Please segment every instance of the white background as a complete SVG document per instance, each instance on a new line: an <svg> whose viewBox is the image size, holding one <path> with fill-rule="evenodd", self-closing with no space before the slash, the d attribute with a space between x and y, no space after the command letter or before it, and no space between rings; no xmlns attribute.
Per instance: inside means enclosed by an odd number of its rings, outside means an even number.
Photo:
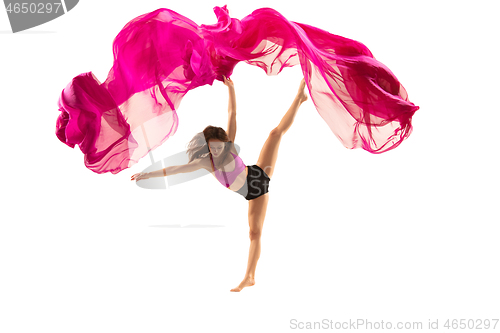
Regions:
<svg viewBox="0 0 500 333"><path fill-rule="evenodd" d="M499 93L497 1L462 2L448 1L228 1L221 3L206 1L137 1L131 2L86 0L60 18L23 32L11 34L6 11L0 9L0 109L2 113L2 220L0 226L0 332L28 332L278 332L299 331L289 324L294 319L300 322L366 320L375 322L421 321L426 329L429 319L438 320L441 328L446 319L499 319L500 298L498 185L499 109L494 99ZM256 285L236 294L228 291L239 284L246 270L249 242L248 236L247 201L208 176L164 190L145 190L130 181L130 176L151 164L148 156L117 175L93 173L84 166L82 152L62 144L55 135L58 95L76 74L91 71L103 82L112 64L112 39L130 19L165 6L201 24L216 24L213 7L227 4L231 17L241 19L260 7L273 7L291 21L309 24L365 44L377 59L389 67L408 91L410 100L420 107L413 118L414 132L398 149L379 155L344 148L309 101L302 105L290 130L284 135L270 189L270 199L262 237L262 251L256 273ZM253 165L270 130L275 127L292 102L302 76L299 66L284 69L278 76L267 77L261 68L239 63L233 73L238 106L236 139L244 163ZM218 81L187 93L178 110L180 121L178 132L152 153L157 161L184 150L190 139L208 125L227 127L227 88Z"/></svg>

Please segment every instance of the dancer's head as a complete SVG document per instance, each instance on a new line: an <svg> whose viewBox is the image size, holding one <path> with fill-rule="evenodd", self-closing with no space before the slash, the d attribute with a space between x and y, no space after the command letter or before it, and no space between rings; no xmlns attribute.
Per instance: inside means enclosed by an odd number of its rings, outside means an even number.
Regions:
<svg viewBox="0 0 500 333"><path fill-rule="evenodd" d="M221 127L207 126L204 130L196 135L189 143L187 152L189 156L189 162L197 158L203 157L203 155L210 154L215 158L224 158L228 153L230 149L229 138L225 130Z"/></svg>

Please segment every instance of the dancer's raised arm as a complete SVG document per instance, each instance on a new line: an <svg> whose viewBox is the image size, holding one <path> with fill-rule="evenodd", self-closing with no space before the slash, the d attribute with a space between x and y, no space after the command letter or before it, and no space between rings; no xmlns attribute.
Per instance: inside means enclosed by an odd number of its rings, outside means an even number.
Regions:
<svg viewBox="0 0 500 333"><path fill-rule="evenodd" d="M223 75L224 83L228 88L229 95L228 110L228 120L227 133L230 141L234 143L236 132L236 99L235 94L234 85L231 79L224 76Z"/></svg>

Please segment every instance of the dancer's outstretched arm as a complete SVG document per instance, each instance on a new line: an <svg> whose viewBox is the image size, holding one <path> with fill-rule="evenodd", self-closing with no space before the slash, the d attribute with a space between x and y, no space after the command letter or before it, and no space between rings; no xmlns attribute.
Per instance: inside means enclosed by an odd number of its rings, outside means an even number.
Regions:
<svg viewBox="0 0 500 333"><path fill-rule="evenodd" d="M228 88L229 95L228 110L228 120L227 133L230 141L234 143L236 132L236 99L235 95L234 84L230 78L223 77L224 83Z"/></svg>
<svg viewBox="0 0 500 333"><path fill-rule="evenodd" d="M181 173L186 173L195 171L203 168L202 159L197 159L187 164L181 165L171 166L158 170L147 173L137 173L131 176L131 180L135 180L137 181L143 179L147 179L157 177L162 177L176 174Z"/></svg>

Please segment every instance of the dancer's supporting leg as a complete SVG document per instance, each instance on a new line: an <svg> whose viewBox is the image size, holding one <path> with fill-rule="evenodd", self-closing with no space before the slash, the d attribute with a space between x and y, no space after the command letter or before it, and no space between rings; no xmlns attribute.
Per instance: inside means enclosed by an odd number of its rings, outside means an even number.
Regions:
<svg viewBox="0 0 500 333"><path fill-rule="evenodd" d="M250 231L249 234L251 243L250 244L249 255L246 274L243 280L238 287L231 289L231 291L239 291L245 287L255 285L255 273L257 262L260 256L261 248L261 235L269 198L269 192L255 199L249 201L249 208L248 215ZM306 81L302 80L297 94L291 106L280 122L279 125L270 132L269 136L261 150L257 165L264 170L271 179L277 158L279 146L282 136L291 126L294 120L296 114L301 104L308 99L304 90Z"/></svg>

